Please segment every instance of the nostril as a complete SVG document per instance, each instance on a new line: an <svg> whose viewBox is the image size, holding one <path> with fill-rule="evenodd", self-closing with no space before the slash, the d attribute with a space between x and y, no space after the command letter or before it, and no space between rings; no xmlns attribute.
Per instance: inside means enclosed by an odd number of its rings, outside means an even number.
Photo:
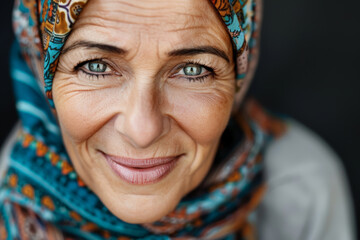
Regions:
<svg viewBox="0 0 360 240"><path fill-rule="evenodd" d="M132 110L127 112L123 112L121 116L117 116L114 125L115 130L121 134L127 142L137 148L145 148L156 142L162 136L168 131L169 127L167 116L162 115L162 113L156 109L152 109L143 110L132 108Z"/></svg>
<svg viewBox="0 0 360 240"><path fill-rule="evenodd" d="M146 147L150 145L155 142L162 135L163 127L163 123L161 115L154 115L152 116L138 116L135 118L130 118L130 121L125 130L127 137L131 139L134 144L139 147Z"/></svg>

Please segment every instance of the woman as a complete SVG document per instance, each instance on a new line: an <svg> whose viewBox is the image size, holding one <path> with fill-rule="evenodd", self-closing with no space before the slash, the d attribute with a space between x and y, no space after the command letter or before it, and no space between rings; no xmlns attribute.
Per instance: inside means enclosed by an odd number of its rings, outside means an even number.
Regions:
<svg viewBox="0 0 360 240"><path fill-rule="evenodd" d="M2 160L6 164L1 191L1 237L11 239L130 239L134 238L155 239L183 238L212 239L253 239L257 233L261 239L351 239L350 221L346 203L346 192L341 173L333 162L333 156L317 140L294 123L290 126L268 115L253 101L243 106L242 114L237 112L251 79L257 58L256 39L261 7L259 2L243 1L150 1L96 0L88 1L70 0L36 1L15 2L14 24L19 43L13 46L13 75L21 124L16 129L4 150ZM333 179L332 198L336 206L322 206L329 198L303 206L294 204L294 209L304 222L289 224L284 230L275 224L291 222L293 214L271 204L278 196L283 206L291 206L295 201L287 199L283 188L271 186L284 175L298 179L313 179L312 184L292 183L290 188L307 187ZM309 166L306 154L300 154L300 168L309 175L304 177L303 172L292 173L286 164L294 164L293 160L278 164L274 160L288 155L280 147L288 148L304 141L314 143L319 153ZM301 204L318 195L310 188ZM263 175L263 155L269 186L266 191ZM318 167L328 170L318 179L311 178L318 175ZM302 131L303 137L294 141L290 136ZM314 215L300 216L305 211L313 211ZM333 216L325 219L320 218L333 211ZM323 207L319 210L312 210L318 203ZM270 140L275 137L280 139L270 145ZM310 149L305 143L299 150ZM253 212L261 201L259 212ZM316 226L308 226L310 218ZM280 173L273 172L282 165ZM295 190L292 195L301 194ZM45 95L41 90L45 86Z"/></svg>

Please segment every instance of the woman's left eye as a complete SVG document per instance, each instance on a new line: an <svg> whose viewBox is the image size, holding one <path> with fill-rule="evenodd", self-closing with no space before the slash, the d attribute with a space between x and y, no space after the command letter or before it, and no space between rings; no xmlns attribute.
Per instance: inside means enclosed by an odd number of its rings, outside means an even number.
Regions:
<svg viewBox="0 0 360 240"><path fill-rule="evenodd" d="M188 65L181 69L180 74L183 74L187 76L198 76L202 74L205 70L205 68L199 65L191 64Z"/></svg>
<svg viewBox="0 0 360 240"><path fill-rule="evenodd" d="M180 76L185 78L189 80L190 81L201 81L205 78L212 74L213 72L211 69L199 64L188 63L180 69L181 70L174 75L176 76Z"/></svg>

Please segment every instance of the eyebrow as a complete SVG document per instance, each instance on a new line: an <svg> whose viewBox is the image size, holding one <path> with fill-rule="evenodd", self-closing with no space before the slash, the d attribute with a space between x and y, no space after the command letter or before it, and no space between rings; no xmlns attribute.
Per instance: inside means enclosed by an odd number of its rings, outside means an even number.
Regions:
<svg viewBox="0 0 360 240"><path fill-rule="evenodd" d="M222 58L228 62L231 62L225 52L217 48L210 46L199 46L201 47L190 48L186 48L174 50L168 53L169 56L191 56L199 54L212 54L218 56ZM105 52L121 54L123 55L127 53L127 51L121 48L112 45L104 44L88 41L77 41L70 46L62 50L63 55L72 50L79 48L96 48Z"/></svg>
<svg viewBox="0 0 360 240"><path fill-rule="evenodd" d="M199 54L212 54L220 57L224 59L228 62L230 62L229 58L228 57L225 52L217 48L210 46L201 46L199 47L191 48L187 48L175 50L172 51L167 55L172 56L191 56Z"/></svg>
<svg viewBox="0 0 360 240"><path fill-rule="evenodd" d="M111 53L123 54L122 55L127 53L127 51L123 49L112 45L104 44L88 41L77 41L70 46L66 48L63 49L62 52L63 55L72 50L79 48L96 48L103 51Z"/></svg>

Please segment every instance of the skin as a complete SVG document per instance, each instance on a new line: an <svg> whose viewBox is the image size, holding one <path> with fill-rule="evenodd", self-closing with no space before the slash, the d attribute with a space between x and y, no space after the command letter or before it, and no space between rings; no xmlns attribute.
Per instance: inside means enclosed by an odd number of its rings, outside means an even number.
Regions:
<svg viewBox="0 0 360 240"><path fill-rule="evenodd" d="M111 212L124 221L131 223L148 223L159 219L173 210L184 196L199 185L209 171L216 152L220 137L228 122L233 105L235 88L233 54L230 38L221 20L209 2L205 0L140 1L108 0L91 0L84 9L75 25L72 33L67 41L60 59L53 86L53 95L58 119L66 148L76 170L88 187L93 190ZM131 184L121 179L109 166L104 157L103 153L137 159L182 155L173 170L158 182L143 185ZM222 51L226 57L211 53L177 56L169 55L173 50L209 46ZM81 63L95 59L99 59L109 65L105 76L91 76L88 65ZM195 62L202 70L202 80L189 80L181 67L189 62ZM115 50L107 51L94 47L73 47L80 41L89 41L99 44L108 44L125 50L125 54Z"/></svg>

